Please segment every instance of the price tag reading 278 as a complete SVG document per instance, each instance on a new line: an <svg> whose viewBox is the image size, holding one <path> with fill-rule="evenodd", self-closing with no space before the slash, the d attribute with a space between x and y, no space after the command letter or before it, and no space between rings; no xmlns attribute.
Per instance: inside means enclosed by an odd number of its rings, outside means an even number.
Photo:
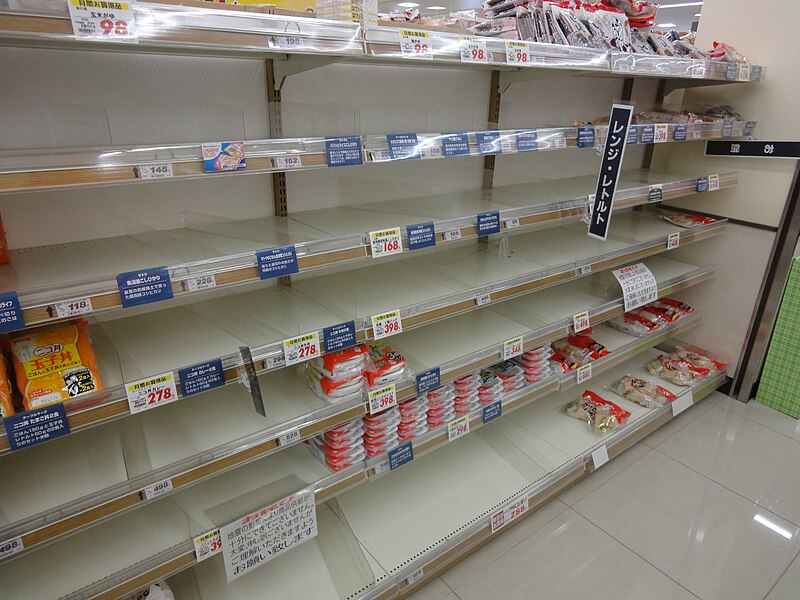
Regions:
<svg viewBox="0 0 800 600"><path fill-rule="evenodd" d="M285 360L285 365L289 366L315 358L321 355L319 332L315 331L310 333L285 340L283 344Z"/></svg>
<svg viewBox="0 0 800 600"><path fill-rule="evenodd" d="M460 52L461 62L484 63L489 63L489 57L486 40L466 37L460 37Z"/></svg>
<svg viewBox="0 0 800 600"><path fill-rule="evenodd" d="M400 30L400 46L402 58L417 59L433 59L433 53L429 32L406 30Z"/></svg>
<svg viewBox="0 0 800 600"><path fill-rule="evenodd" d="M369 235L372 257L379 258L403 252L401 231L399 227L394 228L370 232Z"/></svg>
<svg viewBox="0 0 800 600"><path fill-rule="evenodd" d="M131 414L146 411L178 400L178 396L174 374L170 371L153 377L125 384L127 398Z"/></svg>

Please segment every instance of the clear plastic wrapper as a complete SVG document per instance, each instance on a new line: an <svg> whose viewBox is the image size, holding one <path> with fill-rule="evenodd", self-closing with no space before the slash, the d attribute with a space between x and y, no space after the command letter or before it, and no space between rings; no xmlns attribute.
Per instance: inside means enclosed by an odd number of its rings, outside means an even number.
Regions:
<svg viewBox="0 0 800 600"><path fill-rule="evenodd" d="M672 355L681 360L684 360L690 363L696 368L702 369L711 372L715 372L724 369L727 365L711 358L703 354L696 350L679 346L674 351Z"/></svg>
<svg viewBox="0 0 800 600"><path fill-rule="evenodd" d="M661 298L653 304L657 306L667 306L679 311L683 314L689 314L694 312L694 308L690 305L686 303L679 300L674 299L664 297L666 298Z"/></svg>
<svg viewBox="0 0 800 600"><path fill-rule="evenodd" d="M380 341L367 344L371 361L364 373L369 387L384 385L402 379L406 374L406 361L404 356L391 346Z"/></svg>
<svg viewBox="0 0 800 600"><path fill-rule="evenodd" d="M661 320L646 313L643 315L635 311L632 311L619 315L606 322L606 325L623 332L636 337L641 337L650 333L660 328L663 324Z"/></svg>
<svg viewBox="0 0 800 600"><path fill-rule="evenodd" d="M311 362L307 362L302 365L299 370L304 377L310 388L321 398L330 403L335 403L353 399L363 396L366 386L366 382L363 376L359 374L349 380L341 381L335 381L323 376L315 364Z"/></svg>
<svg viewBox="0 0 800 600"><path fill-rule="evenodd" d="M591 429L600 436L604 436L625 424L631 413L612 402L605 399L593 392L586 390L579 399L567 406L566 411L569 416L586 421Z"/></svg>
<svg viewBox="0 0 800 600"><path fill-rule="evenodd" d="M364 370L367 366L369 358L369 350L366 345L358 344L358 345L345 349L326 354L311 361L324 376L335 381L348 380L352 379L355 375L361 375Z"/></svg>
<svg viewBox="0 0 800 600"><path fill-rule="evenodd" d="M714 41L712 50L707 54L711 60L718 61L738 63L744 63L749 62L749 59L744 55L738 52L733 46L720 42Z"/></svg>
<svg viewBox="0 0 800 600"><path fill-rule="evenodd" d="M697 368L690 362L667 355L662 354L654 361L648 363L647 368L650 373L676 385L689 386L697 380L707 376L710 370Z"/></svg>
<svg viewBox="0 0 800 600"><path fill-rule="evenodd" d="M702 215L692 214L685 213L685 214L670 213L662 216L662 218L667 221L678 226L689 229L710 224L716 222L714 218Z"/></svg>
<svg viewBox="0 0 800 600"><path fill-rule="evenodd" d="M607 348L586 334L580 333L570 335L565 338L557 340L552 343L552 347L555 353L566 359L569 363L574 363L580 365L587 361L596 360L610 353Z"/></svg>
<svg viewBox="0 0 800 600"><path fill-rule="evenodd" d="M676 396L664 388L648 381L631 375L627 375L611 385L610 390L632 402L648 408L657 408L665 405L674 400Z"/></svg>
<svg viewBox="0 0 800 600"><path fill-rule="evenodd" d="M479 373L471 373L471 374L463 376L455 380L453 383L458 392L476 390L481 385L482 381Z"/></svg>

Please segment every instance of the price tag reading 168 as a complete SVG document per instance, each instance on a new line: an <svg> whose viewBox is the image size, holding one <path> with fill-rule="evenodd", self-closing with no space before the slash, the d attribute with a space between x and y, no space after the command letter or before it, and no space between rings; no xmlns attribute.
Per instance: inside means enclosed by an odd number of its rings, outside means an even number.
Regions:
<svg viewBox="0 0 800 600"><path fill-rule="evenodd" d="M383 230L370 232L369 235L372 257L379 258L403 252L401 231L399 227Z"/></svg>

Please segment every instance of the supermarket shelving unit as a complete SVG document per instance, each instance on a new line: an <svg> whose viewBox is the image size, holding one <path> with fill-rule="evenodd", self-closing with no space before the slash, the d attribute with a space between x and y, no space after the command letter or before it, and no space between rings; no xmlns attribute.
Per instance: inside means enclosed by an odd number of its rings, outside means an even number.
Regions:
<svg viewBox="0 0 800 600"><path fill-rule="evenodd" d="M88 316L105 387L65 403L71 435L12 453L4 430L0 438L0 474L9 484L0 491L0 548L15 547L0 554L0 578L11 597L122 598L169 576L179 598L252 598L257 588L277 597L390 598L407 594L493 536L492 517L506 506L527 502L526 515L599 466L593 453L602 447L612 458L725 381L721 372L686 389L663 384L680 396L672 406L649 409L618 399L633 415L627 425L602 439L562 410L581 388L601 389L627 372L651 378L642 365L659 355L653 348L702 321L701 309L653 335L635 339L601 324L623 313L623 297L609 270L643 261L655 275L662 297L711 279L715 269L665 257L677 232L682 246L724 233L725 220L685 230L662 220L657 203L701 192L711 178L719 189L737 185L737 173L659 173L646 169L625 172L616 198L614 224L607 242L587 239L584 224L596 178L580 177L501 186L415 198L291 212L276 207L276 216L247 220L195 219L181 228L14 250L12 264L0 268L3 291L17 293L27 328ZM430 53L409 55L400 28L141 2L134 4L138 37L135 43L106 43L75 38L66 8L16 10L0 7L0 45L82 51L123 52L268 59L273 96L290 75L335 63L492 70L498 91L518 81L556 75L662 80L663 89L761 80L762 67L647 57L535 43L523 43L527 67L515 63L504 40L486 39L486 62L462 62L460 35L430 31ZM414 461L400 470L388 470L386 454L333 474L306 450L301 442L368 412L362 400L326 405L285 363L284 340L351 321L358 341L375 339L371 316L396 309L404 330L389 341L406 356L410 370L396 386L398 401L417 396L415 374L438 368L442 384L501 360L505 341L521 336L528 350L570 334L573 315L588 309L596 337L612 351L593 365L591 382L578 384L574 372L552 377L503 398L501 419L484 425L482 410L469 415L470 433L451 443L446 425L413 440ZM204 173L200 143L0 151L0 195L133 184L147 191L149 166L168 166L170 180L237 177L330 168L325 137L244 140L248 168L238 173ZM242 579L226 585L221 556L197 564L194 538L302 487L314 489L320 535ZM606 127L543 127L413 134L419 160L537 153L582 147L588 156L605 141ZM220 359L225 386L184 398L153 410L130 415L125 384ZM117 274L164 265L175 300L131 310L121 307ZM664 143L751 135L754 121L663 126ZM298 257L291 285L263 287L257 252L289 246ZM356 135L360 167L410 160L393 154L389 135ZM374 258L369 232L398 228L403 251L392 258ZM436 249L410 250L408 227L430 224ZM479 235L477 214L497 211L499 234ZM467 502L445 515L428 511L420 502L440 507L456 490ZM650 144L654 125L637 125L634 143ZM167 481L168 492L151 499L145 491ZM447 150L452 135L462 135L458 154ZM488 132L498 145L489 151L478 138ZM432 490L429 498L412 498L414 486ZM62 307L80 303L78 314Z"/></svg>

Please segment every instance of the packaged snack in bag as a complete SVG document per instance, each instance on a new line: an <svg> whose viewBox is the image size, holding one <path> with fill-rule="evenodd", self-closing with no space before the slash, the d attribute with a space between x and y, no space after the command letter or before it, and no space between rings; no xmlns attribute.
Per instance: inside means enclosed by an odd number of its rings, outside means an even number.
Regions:
<svg viewBox="0 0 800 600"><path fill-rule="evenodd" d="M613 328L633 336L641 337L657 329L661 326L661 322L657 319L653 319L648 316L643 316L635 312L628 312L613 318L605 323Z"/></svg>
<svg viewBox="0 0 800 600"><path fill-rule="evenodd" d="M663 219L671 223L684 228L693 228L714 223L716 219L702 215L690 214L667 214L662 216Z"/></svg>
<svg viewBox="0 0 800 600"><path fill-rule="evenodd" d="M4 356L0 355L0 418L4 418L15 414L15 410L13 402L12 389L10 380L8 375L5 358Z"/></svg>
<svg viewBox="0 0 800 600"><path fill-rule="evenodd" d="M314 361L308 361L299 368L304 375L306 381L313 391L321 398L331 403L341 402L362 395L365 387L365 382L364 378L360 373L348 379L344 379L337 381L324 376Z"/></svg>
<svg viewBox="0 0 800 600"><path fill-rule="evenodd" d="M567 406L566 412L570 416L586 421L592 430L599 435L605 435L618 428L626 422L631 413L623 409L613 402L604 399L593 392L586 390L579 399Z"/></svg>
<svg viewBox="0 0 800 600"><path fill-rule="evenodd" d="M677 347L673 353L676 358L687 361L697 368L706 370L710 372L715 372L724 369L727 365L724 364L702 354L695 350L689 349L682 347Z"/></svg>
<svg viewBox="0 0 800 600"><path fill-rule="evenodd" d="M311 361L317 368L323 376L336 381L349 380L355 376L361 374L367 365L369 354L368 348L363 343L355 346L345 349L326 354Z"/></svg>
<svg viewBox="0 0 800 600"><path fill-rule="evenodd" d="M372 364L368 364L367 369L364 374L370 387L377 385L383 385L401 379L404 375L406 363L405 358L399 352L389 345L379 341L367 343Z"/></svg>
<svg viewBox="0 0 800 600"><path fill-rule="evenodd" d="M669 306L679 311L684 314L688 314L694 312L694 308L686 303L681 301L669 298L660 298L654 305L662 305Z"/></svg>
<svg viewBox="0 0 800 600"><path fill-rule="evenodd" d="M712 50L709 54L710 60L738 63L750 62L748 58L737 51L734 47L727 44L714 41Z"/></svg>
<svg viewBox="0 0 800 600"><path fill-rule="evenodd" d="M18 388L23 397L23 403L26 410L64 401L84 393L103 390L86 320L80 319L71 323L40 329L26 333L13 334L11 341L12 357Z"/></svg>
<svg viewBox="0 0 800 600"><path fill-rule="evenodd" d="M553 350L571 362L577 363L579 365L588 360L596 360L608 354L607 348L589 336L582 333L569 335L565 338L557 340L552 343Z"/></svg>
<svg viewBox="0 0 800 600"><path fill-rule="evenodd" d="M645 314L650 315L660 320L662 323L667 324L672 323L680 318L683 314L682 312L675 308L655 302L637 309L638 310Z"/></svg>
<svg viewBox="0 0 800 600"><path fill-rule="evenodd" d="M571 370L577 369L580 363L570 360L566 357L562 355L558 352L554 352L552 356L551 355L550 360L556 367L556 369L562 372L567 372Z"/></svg>
<svg viewBox="0 0 800 600"><path fill-rule="evenodd" d="M650 373L676 385L689 386L696 380L704 377L709 374L709 370L696 367L686 360L682 360L671 356L662 354L654 361L648 363L647 368Z"/></svg>
<svg viewBox="0 0 800 600"><path fill-rule="evenodd" d="M610 386L611 390L616 393L635 403L648 408L657 408L675 400L676 396L664 388L654 384L646 380L629 375L627 375Z"/></svg>

